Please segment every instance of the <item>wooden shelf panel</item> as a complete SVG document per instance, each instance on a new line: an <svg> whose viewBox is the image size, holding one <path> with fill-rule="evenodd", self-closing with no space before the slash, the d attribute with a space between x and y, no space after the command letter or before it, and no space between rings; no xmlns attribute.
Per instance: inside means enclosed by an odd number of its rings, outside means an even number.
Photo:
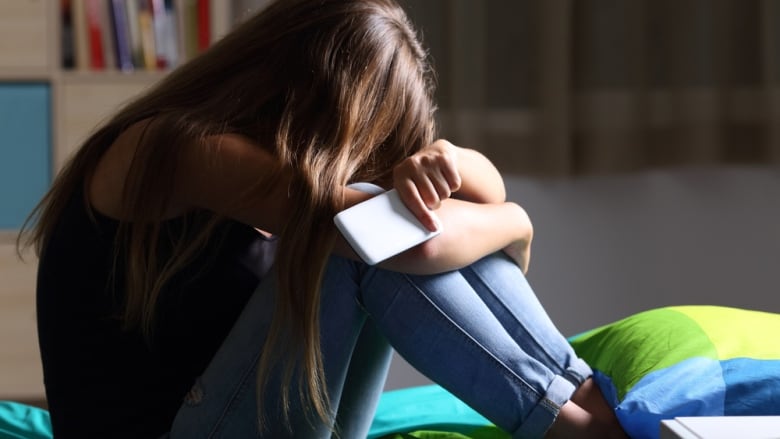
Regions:
<svg viewBox="0 0 780 439"><path fill-rule="evenodd" d="M67 70L57 74L57 81L65 85L78 84L100 84L115 85L138 84L149 85L156 82L164 77L167 72L163 71L137 71L130 73L126 73L115 70L93 71Z"/></svg>
<svg viewBox="0 0 780 439"><path fill-rule="evenodd" d="M54 169L59 170L65 161L97 126L101 122L110 117L125 103L154 82L129 75L121 81L109 80L101 75L95 75L96 81L89 80L90 75L76 74L64 76L63 83L58 86L56 111L58 112L57 123L58 140L54 156Z"/></svg>
<svg viewBox="0 0 780 439"><path fill-rule="evenodd" d="M48 33L53 26L47 26L47 3L51 0L0 0L0 68L10 67L15 68L25 67L47 69L50 58L48 47L49 38Z"/></svg>
<svg viewBox="0 0 780 439"><path fill-rule="evenodd" d="M0 67L0 82L49 82L52 76L49 70L44 68L26 67Z"/></svg>
<svg viewBox="0 0 780 439"><path fill-rule="evenodd" d="M0 320L0 344L3 348L0 359L0 399L42 398L44 394L41 365L38 346L35 313L35 283L37 268L37 261L33 255L25 253L23 261L18 259L14 243L0 243L0 277L2 284L0 291L0 309L2 313ZM4 232L1 236L11 232Z"/></svg>

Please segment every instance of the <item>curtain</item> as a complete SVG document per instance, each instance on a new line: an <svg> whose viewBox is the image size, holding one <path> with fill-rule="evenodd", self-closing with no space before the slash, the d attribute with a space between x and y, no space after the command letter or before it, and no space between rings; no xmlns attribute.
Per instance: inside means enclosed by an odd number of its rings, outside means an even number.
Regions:
<svg viewBox="0 0 780 439"><path fill-rule="evenodd" d="M624 172L650 168L731 164L777 164L780 158L780 0L406 0L405 4L431 54L438 77L439 120L441 135L460 145L481 150L506 172L545 176Z"/></svg>

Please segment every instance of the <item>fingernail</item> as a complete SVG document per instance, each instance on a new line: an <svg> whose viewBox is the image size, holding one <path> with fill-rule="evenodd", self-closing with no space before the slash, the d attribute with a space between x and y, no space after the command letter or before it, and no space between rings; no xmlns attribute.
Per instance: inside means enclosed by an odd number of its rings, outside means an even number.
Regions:
<svg viewBox="0 0 780 439"><path fill-rule="evenodd" d="M442 226L438 218L434 216L432 219L431 224L433 227L431 230L435 232L440 231Z"/></svg>

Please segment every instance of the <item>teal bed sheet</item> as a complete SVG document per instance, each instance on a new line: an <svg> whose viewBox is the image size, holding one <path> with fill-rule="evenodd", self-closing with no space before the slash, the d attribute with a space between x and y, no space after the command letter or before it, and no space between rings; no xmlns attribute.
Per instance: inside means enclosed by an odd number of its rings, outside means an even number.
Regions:
<svg viewBox="0 0 780 439"><path fill-rule="evenodd" d="M430 385L385 392L382 397L368 437L374 439L506 439L510 437L489 423L486 419L438 385ZM11 401L0 401L0 439L51 439L52 435L49 414L46 410Z"/></svg>
<svg viewBox="0 0 780 439"><path fill-rule="evenodd" d="M52 439L52 434L49 413L43 409L9 401L0 401L0 439Z"/></svg>
<svg viewBox="0 0 780 439"><path fill-rule="evenodd" d="M485 418L447 391L437 385L428 385L384 392L381 398L369 434L368 439L404 439L408 438L429 439L508 439L509 435L494 426Z"/></svg>

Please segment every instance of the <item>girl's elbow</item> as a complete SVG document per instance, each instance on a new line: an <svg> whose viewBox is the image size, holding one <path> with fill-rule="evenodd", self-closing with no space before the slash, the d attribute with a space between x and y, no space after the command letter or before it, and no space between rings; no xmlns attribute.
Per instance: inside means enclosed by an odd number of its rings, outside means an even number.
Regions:
<svg viewBox="0 0 780 439"><path fill-rule="evenodd" d="M427 262L434 261L440 258L441 254L441 247L439 244L439 239L435 237L422 243L411 249L413 254L412 257L423 262Z"/></svg>
<svg viewBox="0 0 780 439"><path fill-rule="evenodd" d="M420 262L420 267L424 267L426 274L437 274L449 271L460 269L476 261L468 252L463 252L460 245L455 245L451 242L447 242L447 237L440 235L421 244L413 249L415 259Z"/></svg>

